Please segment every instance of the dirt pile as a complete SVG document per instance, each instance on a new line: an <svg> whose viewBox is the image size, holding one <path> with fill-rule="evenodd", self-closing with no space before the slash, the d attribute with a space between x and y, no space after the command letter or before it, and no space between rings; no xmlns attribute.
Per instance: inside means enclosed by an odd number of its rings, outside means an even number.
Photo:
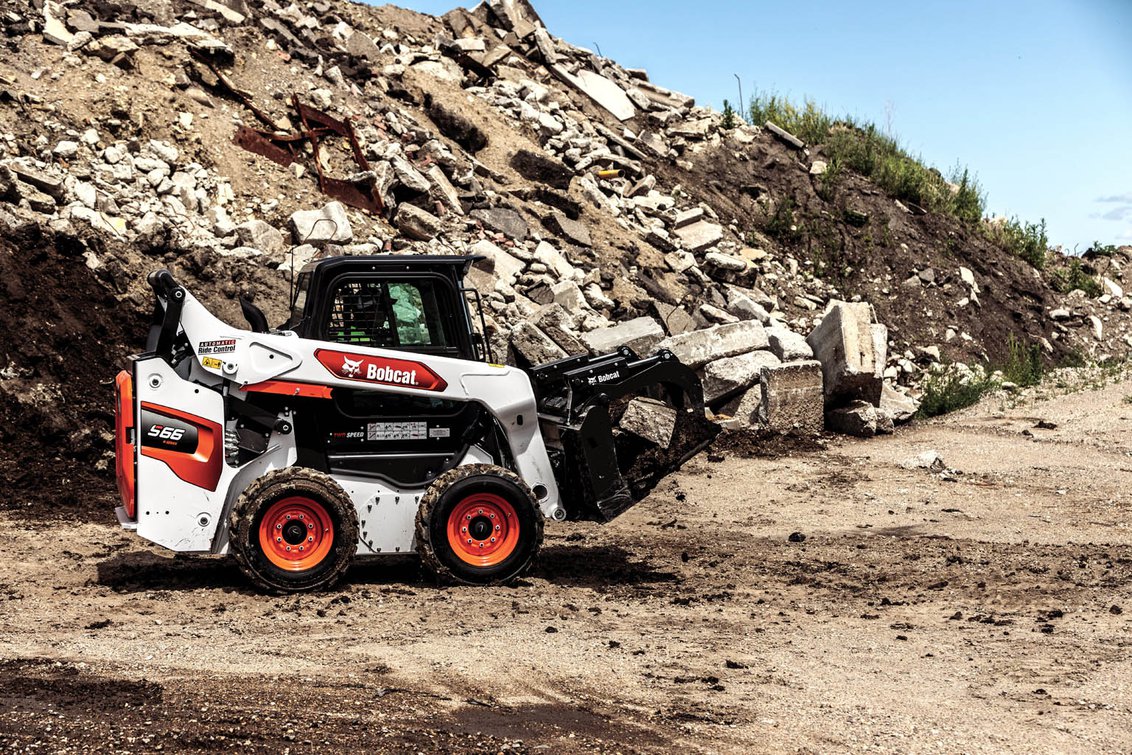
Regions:
<svg viewBox="0 0 1132 755"><path fill-rule="evenodd" d="M112 376L124 355L139 346L150 304L143 280L151 269L167 265L221 316L238 323L237 295L255 299L274 324L282 321L292 269L322 255L409 252L484 255L471 278L484 298L494 350L519 364L628 345L644 354L659 347L697 356L716 411L738 428L775 423L775 368L817 376L806 340L834 300L867 301L888 330L874 354L878 376L904 391L940 360L1002 360L1011 337L1040 344L1049 357L1126 355L1131 302L1120 287L1126 255L1105 264L1102 294L1060 296L1034 270L951 218L920 213L886 197L861 177L846 176L830 191L820 154L771 129L725 122L721 115L606 58L553 37L529 3L496 0L436 18L386 6L264 0L185 0L133 3L0 2L5 54L0 61L0 224L9 229L3 264L12 269L0 342L7 425L6 479L26 488L40 476L28 462L60 454L76 467L105 466Z"/></svg>

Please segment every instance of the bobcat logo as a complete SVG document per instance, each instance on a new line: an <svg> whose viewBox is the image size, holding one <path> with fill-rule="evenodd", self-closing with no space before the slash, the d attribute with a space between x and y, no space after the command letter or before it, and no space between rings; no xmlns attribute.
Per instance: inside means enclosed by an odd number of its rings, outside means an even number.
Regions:
<svg viewBox="0 0 1132 755"><path fill-rule="evenodd" d="M361 367L364 360L351 360L343 356L343 363L340 370L343 376L348 377L358 377L361 373Z"/></svg>

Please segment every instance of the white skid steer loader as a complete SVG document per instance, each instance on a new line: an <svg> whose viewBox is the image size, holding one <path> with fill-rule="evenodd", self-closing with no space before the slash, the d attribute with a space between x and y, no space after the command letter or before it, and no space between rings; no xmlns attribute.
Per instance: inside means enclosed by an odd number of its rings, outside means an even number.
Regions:
<svg viewBox="0 0 1132 755"><path fill-rule="evenodd" d="M483 336L475 331L471 300L483 325L478 296L462 282L475 257L389 256L324 258L305 267L298 277L289 321L273 330L253 304L241 302L251 330L235 329L216 318L164 269L148 277L157 301L146 353L133 356L117 378L116 470L121 501L119 523L148 540L177 552L230 554L256 586L275 593L325 589L342 575L356 556L416 553L442 581L491 585L515 578L529 567L541 544L544 518L608 521L644 497L658 481L711 441L716 427L705 419L702 390L697 376L667 351L642 359L626 348L603 356L578 356L525 370L493 364ZM665 449L613 430L613 417L633 395L649 395L678 408L673 442Z"/></svg>

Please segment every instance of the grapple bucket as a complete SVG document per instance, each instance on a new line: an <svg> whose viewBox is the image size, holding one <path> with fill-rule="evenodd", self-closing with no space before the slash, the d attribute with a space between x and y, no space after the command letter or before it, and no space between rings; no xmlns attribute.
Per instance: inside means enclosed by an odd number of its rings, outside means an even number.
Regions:
<svg viewBox="0 0 1132 755"><path fill-rule="evenodd" d="M536 367L530 371L539 397L540 416L551 442L552 456L567 517L608 522L648 495L659 482L708 445L720 431L719 426L705 419L702 385L696 374L667 350L641 360L627 347L608 355L575 357ZM638 395L661 401L676 412L670 443L663 445L615 429L615 420L620 420L630 401Z"/></svg>

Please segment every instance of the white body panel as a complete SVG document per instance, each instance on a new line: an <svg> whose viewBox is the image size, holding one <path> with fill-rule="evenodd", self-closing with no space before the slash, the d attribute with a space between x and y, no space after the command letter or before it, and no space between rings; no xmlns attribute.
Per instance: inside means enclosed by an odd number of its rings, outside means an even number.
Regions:
<svg viewBox="0 0 1132 755"><path fill-rule="evenodd" d="M297 338L294 334L260 334L234 328L217 319L186 290L180 323L197 357L186 381L159 357L136 362L135 399L135 426L140 429L142 402L176 409L225 427L223 388L240 397L246 387L270 381L395 393L482 404L495 417L504 432L520 476L537 495L544 515L551 518L560 507L559 493L540 430L534 393L528 376L519 369L471 361ZM272 433L266 452L238 469L223 463L216 490L208 490L179 478L168 463L143 455L141 442L135 443L137 464L137 531L142 537L176 551L226 553L228 549L227 518L233 504L250 483L270 470L292 466L297 459L294 434ZM358 553L399 554L415 552L415 520L422 489L403 489L374 479L335 475L356 506L360 523ZM441 390L429 390L406 383L407 373L397 372L398 384L366 380L364 373L351 380L325 366L315 355L320 350L423 365L445 383ZM474 447L459 464L490 462L490 456Z"/></svg>

